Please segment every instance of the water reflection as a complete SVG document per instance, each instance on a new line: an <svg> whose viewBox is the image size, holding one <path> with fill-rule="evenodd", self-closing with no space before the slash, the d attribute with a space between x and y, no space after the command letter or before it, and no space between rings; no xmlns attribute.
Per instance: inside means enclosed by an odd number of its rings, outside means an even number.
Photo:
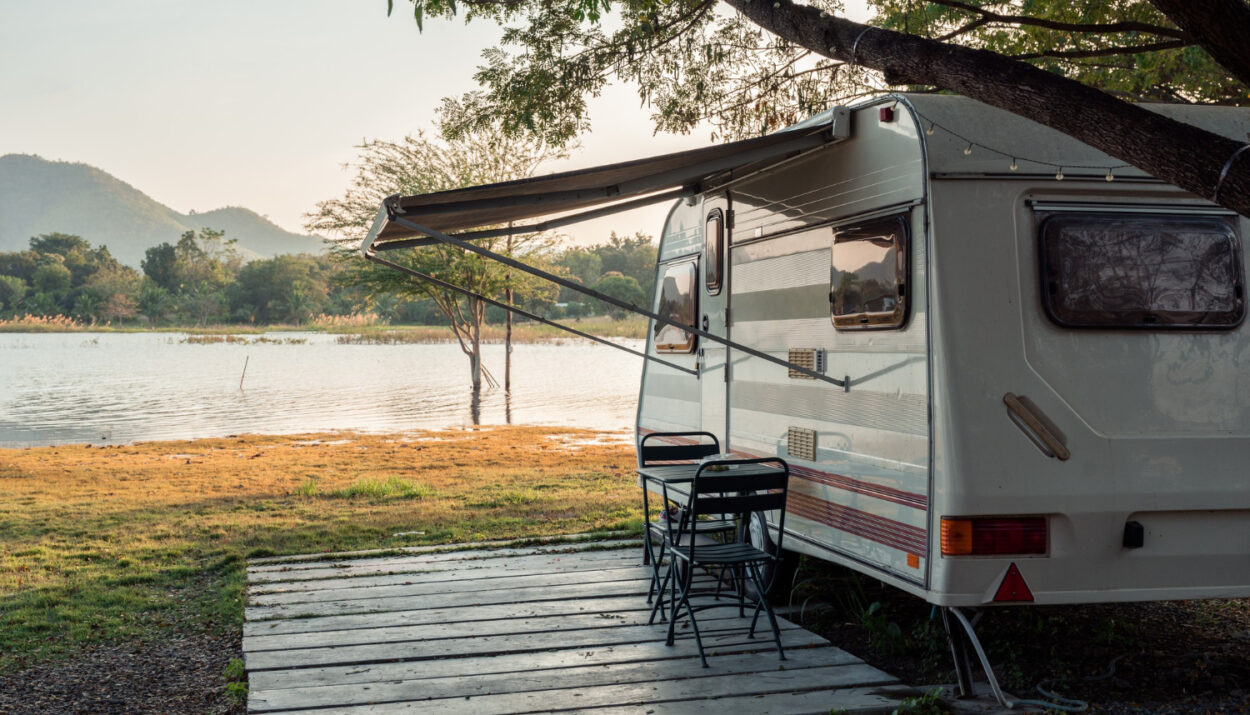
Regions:
<svg viewBox="0 0 1250 715"><path fill-rule="evenodd" d="M305 344L273 343L191 345L182 342L185 336L174 334L0 334L0 447L75 442L114 442L218 436L248 432L277 433L341 429L384 431L482 424L549 424L605 429L627 428L633 420L642 361L625 353L593 344L519 345L513 350L513 391L485 389L474 396L467 383L463 354L456 345L339 345L333 336L314 334L279 334L280 339L306 340ZM485 346L486 364L503 364L503 345Z"/></svg>

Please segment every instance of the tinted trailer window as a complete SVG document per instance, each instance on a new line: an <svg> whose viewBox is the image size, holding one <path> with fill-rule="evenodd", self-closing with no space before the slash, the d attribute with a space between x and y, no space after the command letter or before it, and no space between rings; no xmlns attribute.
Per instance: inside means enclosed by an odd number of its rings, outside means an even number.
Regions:
<svg viewBox="0 0 1250 715"><path fill-rule="evenodd" d="M1226 328L1238 325L1244 317L1244 276L1241 244L1232 219L1220 216L1186 216L1122 213L1061 213L1042 218L1039 230L1041 281L1044 309L1053 322L1066 327L1097 327L1159 329Z"/></svg>

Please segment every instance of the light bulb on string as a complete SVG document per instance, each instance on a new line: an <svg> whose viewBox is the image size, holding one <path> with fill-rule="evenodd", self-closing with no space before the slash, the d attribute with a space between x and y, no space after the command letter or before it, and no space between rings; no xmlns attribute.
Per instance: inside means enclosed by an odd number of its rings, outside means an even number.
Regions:
<svg viewBox="0 0 1250 715"><path fill-rule="evenodd" d="M1018 166L1017 159L1013 156L1009 169L1014 172L1018 170Z"/></svg>
<svg viewBox="0 0 1250 715"><path fill-rule="evenodd" d="M973 144L969 143L965 149L964 148L963 153L966 155L971 155L973 152Z"/></svg>
<svg viewBox="0 0 1250 715"><path fill-rule="evenodd" d="M935 124L931 123L925 130L926 135L932 136L935 131Z"/></svg>
<svg viewBox="0 0 1250 715"><path fill-rule="evenodd" d="M1110 182L1114 181L1114 176L1112 168L1108 168L1105 178L1106 182Z"/></svg>
<svg viewBox="0 0 1250 715"><path fill-rule="evenodd" d="M1062 181L1064 178L1063 170L1060 166L1055 175L1055 179L1058 181Z"/></svg>

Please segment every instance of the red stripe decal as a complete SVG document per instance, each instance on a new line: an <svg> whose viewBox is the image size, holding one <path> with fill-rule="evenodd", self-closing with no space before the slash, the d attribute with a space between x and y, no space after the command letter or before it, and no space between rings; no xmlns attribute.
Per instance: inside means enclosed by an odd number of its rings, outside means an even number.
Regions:
<svg viewBox="0 0 1250 715"><path fill-rule="evenodd" d="M858 510L797 493L792 492L788 495L787 508L788 513L835 528L907 553L922 554L927 552L925 534L923 529Z"/></svg>

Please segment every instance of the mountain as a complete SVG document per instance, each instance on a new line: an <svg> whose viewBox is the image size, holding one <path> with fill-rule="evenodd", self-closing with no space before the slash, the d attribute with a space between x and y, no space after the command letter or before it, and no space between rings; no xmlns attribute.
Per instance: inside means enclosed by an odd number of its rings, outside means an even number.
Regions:
<svg viewBox="0 0 1250 715"><path fill-rule="evenodd" d="M106 245L117 260L138 268L147 248L164 242L175 243L185 231L206 228L225 231L226 239L237 239L242 255L267 257L284 253L319 252L325 249L320 238L288 232L247 208L227 207L201 213L181 214L100 169L79 163L49 161L37 156L11 154L0 156L0 251L25 250L32 236L55 232L77 234L94 245Z"/></svg>

